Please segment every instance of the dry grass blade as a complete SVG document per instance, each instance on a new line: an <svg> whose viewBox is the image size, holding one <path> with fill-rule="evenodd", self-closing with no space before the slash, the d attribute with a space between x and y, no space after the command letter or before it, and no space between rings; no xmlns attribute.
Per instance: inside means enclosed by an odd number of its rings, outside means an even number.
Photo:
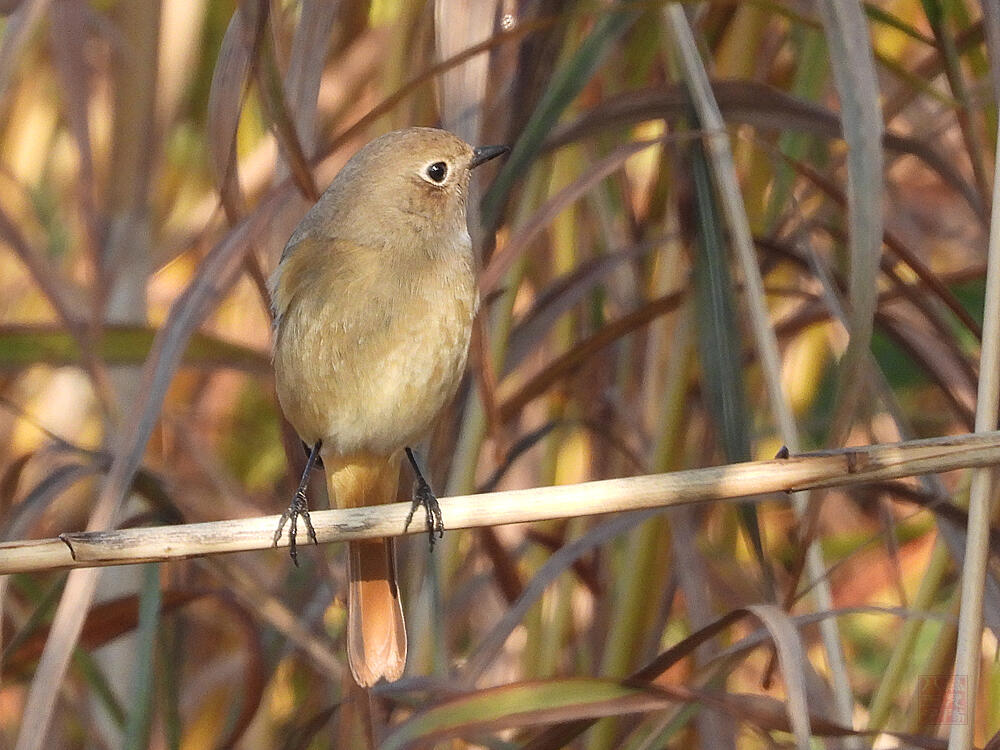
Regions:
<svg viewBox="0 0 1000 750"><path fill-rule="evenodd" d="M776 647L778 659L785 682L787 697L786 708L792 731L798 747L802 750L810 747L810 738L811 732L808 705L806 697L806 659L802 643L794 627L786 614L774 605L751 605L747 609L763 623L768 630Z"/></svg>
<svg viewBox="0 0 1000 750"><path fill-rule="evenodd" d="M314 153L316 144L316 121L317 99L327 56L332 40L331 32L337 13L337 5L321 0L306 0L302 5L300 17L294 34L288 67L284 83L285 101L288 115L294 125L299 154L309 157ZM288 166L283 159L288 157L284 153L276 168L275 177L277 182L288 175ZM309 174L308 160L296 169Z"/></svg>
<svg viewBox="0 0 1000 750"><path fill-rule="evenodd" d="M208 137L209 151L222 201L230 217L241 214L243 201L240 189L236 158L236 138L244 97L256 57L255 50L261 42L267 17L267 4L255 1L239 4L226 31L213 74L208 103Z"/></svg>
<svg viewBox="0 0 1000 750"><path fill-rule="evenodd" d="M847 149L847 182L850 270L848 289L850 342L841 362L838 390L838 415L831 431L832 440L840 445L848 432L864 386L863 363L871 341L877 297L877 270L881 255L883 162L881 146L884 128L879 103L879 91L868 32L863 12L859 5L851 0L832 0L818 5L830 54L831 66L841 105L841 116Z"/></svg>
<svg viewBox="0 0 1000 750"><path fill-rule="evenodd" d="M252 67L258 90L284 160L284 164L288 167L291 178L302 194L310 202L314 202L319 198L320 192L313 177L305 151L297 130L297 125L291 113L274 55L273 46L268 43L266 34L261 34L259 58Z"/></svg>
<svg viewBox="0 0 1000 750"><path fill-rule="evenodd" d="M315 125L316 99L319 92L327 54L331 43L330 32L336 20L337 7L321 0L304 0L300 18L295 30L285 83L290 113L296 123L296 128L300 141L309 152L315 146Z"/></svg>

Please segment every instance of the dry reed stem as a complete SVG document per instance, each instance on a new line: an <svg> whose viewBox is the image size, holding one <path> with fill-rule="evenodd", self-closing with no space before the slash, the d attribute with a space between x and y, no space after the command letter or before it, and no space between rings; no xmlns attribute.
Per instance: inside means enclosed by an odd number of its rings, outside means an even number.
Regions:
<svg viewBox="0 0 1000 750"><path fill-rule="evenodd" d="M960 469L1000 464L1000 431L802 454L787 458L575 484L443 498L440 502L446 525L451 530L752 497L774 493L859 484ZM269 548L279 516L253 518L160 527L66 533L55 539L13 541L0 544L0 574L57 569L128 564ZM423 532L420 522L403 529L409 503L312 512L312 519L320 543L326 543Z"/></svg>

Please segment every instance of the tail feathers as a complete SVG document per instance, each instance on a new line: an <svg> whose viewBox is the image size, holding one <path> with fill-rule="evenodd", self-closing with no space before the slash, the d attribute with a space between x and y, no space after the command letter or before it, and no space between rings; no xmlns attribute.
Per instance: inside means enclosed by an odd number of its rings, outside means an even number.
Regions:
<svg viewBox="0 0 1000 750"><path fill-rule="evenodd" d="M407 646L404 619L396 582L394 543L389 539L349 543L348 620L347 643L349 665L356 682L363 687L372 687L381 677L390 682L399 679L405 667Z"/></svg>
<svg viewBox="0 0 1000 750"><path fill-rule="evenodd" d="M383 677L387 682L399 679L405 667L407 646L404 619L397 585L394 544L392 539L374 539L348 544L348 614L347 647L349 665L356 682L363 687L370 687ZM390 457L362 456L341 457L332 455L324 456L331 500L339 507L354 507L394 502L398 488L401 451Z"/></svg>

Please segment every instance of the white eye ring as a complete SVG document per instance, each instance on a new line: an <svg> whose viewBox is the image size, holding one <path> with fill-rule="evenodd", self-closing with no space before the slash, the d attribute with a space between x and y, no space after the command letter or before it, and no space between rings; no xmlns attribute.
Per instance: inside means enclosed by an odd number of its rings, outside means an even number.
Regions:
<svg viewBox="0 0 1000 750"><path fill-rule="evenodd" d="M440 160L436 160L422 167L420 174L421 178L435 186L439 186L445 183L450 173L450 168L447 162Z"/></svg>

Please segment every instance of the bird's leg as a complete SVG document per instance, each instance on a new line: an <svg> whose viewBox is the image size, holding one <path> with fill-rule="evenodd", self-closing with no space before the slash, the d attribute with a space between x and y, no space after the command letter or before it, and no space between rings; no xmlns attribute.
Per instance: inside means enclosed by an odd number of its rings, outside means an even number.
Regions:
<svg viewBox="0 0 1000 750"><path fill-rule="evenodd" d="M442 514L438 501L431 488L421 471L411 448L406 447L405 452L416 476L416 481L414 486L412 504L404 526L404 530L408 527L417 508L423 506L425 510L426 527L429 535L430 547L433 551L436 533L439 538L443 538L444 528Z"/></svg>
<svg viewBox="0 0 1000 750"><path fill-rule="evenodd" d="M314 544L319 544L308 511L308 503L305 492L309 481L309 476L316 463L322 443L321 439L311 447L300 482L290 505L283 513L273 539L273 546L278 546L286 520L290 521L289 530L289 554L294 564L298 566L296 541L297 529L297 520L300 515L304 521L309 536Z"/></svg>

